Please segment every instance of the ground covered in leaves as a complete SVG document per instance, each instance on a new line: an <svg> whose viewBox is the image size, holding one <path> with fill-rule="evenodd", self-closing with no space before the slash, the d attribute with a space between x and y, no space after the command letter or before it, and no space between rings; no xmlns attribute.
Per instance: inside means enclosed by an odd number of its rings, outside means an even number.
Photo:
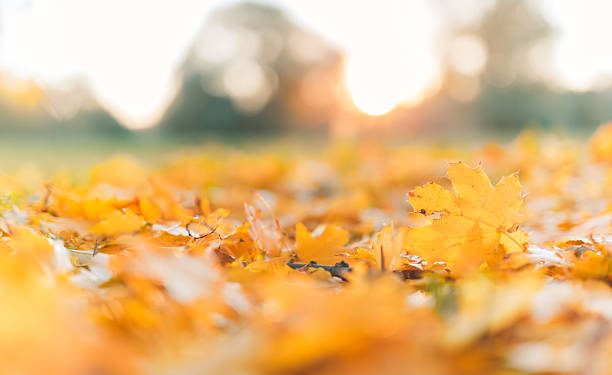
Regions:
<svg viewBox="0 0 612 375"><path fill-rule="evenodd" d="M589 142L525 133L510 143L459 147L385 146L372 142L332 145L315 152L274 148L240 151L222 147L207 148L157 164L121 155L91 168L84 179L81 171L66 171L48 176L29 168L0 176L0 373L9 374L497 374L549 373L605 375L612 373L612 126L601 128Z"/></svg>

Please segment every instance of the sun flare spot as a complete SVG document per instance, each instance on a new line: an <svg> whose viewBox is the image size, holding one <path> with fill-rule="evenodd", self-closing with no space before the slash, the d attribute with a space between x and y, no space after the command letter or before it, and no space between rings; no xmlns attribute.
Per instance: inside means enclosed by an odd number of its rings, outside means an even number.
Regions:
<svg viewBox="0 0 612 375"><path fill-rule="evenodd" d="M374 29L364 28L359 36L360 43L350 46L345 53L347 57L344 69L345 86L354 105L359 111L372 116L381 116L401 105L416 105L435 89L440 78L439 58L435 54L433 37L438 29L430 6L426 2L415 1L398 4L388 15L388 22ZM409 19L399 18L399 14Z"/></svg>
<svg viewBox="0 0 612 375"><path fill-rule="evenodd" d="M386 77L378 77L370 72L367 67L357 62L350 62L346 65L346 85L355 106L363 113L373 116L378 116L386 114L396 107L399 101L398 95L394 91L387 81Z"/></svg>

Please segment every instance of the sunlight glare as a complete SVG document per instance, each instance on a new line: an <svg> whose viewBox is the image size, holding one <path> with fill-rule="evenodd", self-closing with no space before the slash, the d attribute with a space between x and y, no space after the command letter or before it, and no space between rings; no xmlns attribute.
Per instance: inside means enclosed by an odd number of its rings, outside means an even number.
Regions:
<svg viewBox="0 0 612 375"><path fill-rule="evenodd" d="M30 78L45 87L55 87L74 77L81 77L86 80L98 102L126 127L133 129L142 129L155 125L173 99L178 87L177 69L204 17L213 5L196 0L159 0L151 2L146 0L92 0L85 2L78 0L37 0L19 7L15 6L2 9L8 13L0 14L2 23L0 69L12 72L18 76Z"/></svg>
<svg viewBox="0 0 612 375"><path fill-rule="evenodd" d="M359 110L369 115L376 116L382 115L387 113L397 106L400 99L396 87L393 87L393 71L389 74L388 70L381 69L377 74L371 74L372 67L362 60L356 59L349 59L346 68L346 84L351 96L353 102Z"/></svg>
<svg viewBox="0 0 612 375"><path fill-rule="evenodd" d="M379 116L388 113L400 104L415 105L422 101L436 85L440 77L439 61L433 50L435 32L437 27L429 3L422 1L406 1L384 9L386 14L379 14L378 17L384 17L384 22L377 23L377 28L361 28L356 39L361 42L348 47L344 74L345 84L353 103L361 112L373 116Z"/></svg>

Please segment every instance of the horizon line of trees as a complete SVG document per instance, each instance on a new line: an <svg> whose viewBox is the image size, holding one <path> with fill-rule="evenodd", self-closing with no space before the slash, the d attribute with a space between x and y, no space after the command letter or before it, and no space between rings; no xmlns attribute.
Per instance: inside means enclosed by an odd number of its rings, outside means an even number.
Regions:
<svg viewBox="0 0 612 375"><path fill-rule="evenodd" d="M181 81L178 93L157 126L142 133L162 136L195 137L206 135L225 136L284 133L297 130L326 133L334 119L337 103L336 83L341 79L342 55L322 39L292 22L283 12L271 6L246 2L220 9L208 19L188 54L180 70ZM540 14L526 2L518 0L497 0L477 23L467 26L450 27L453 33L477 35L487 48L488 58L484 70L475 78L481 93L469 101L456 100L451 93L452 83L465 79L448 64L440 90L415 107L408 109L396 109L391 126L394 130L413 129L426 124L425 130L470 128L493 132L516 133L525 126L536 124L543 128L561 127L574 131L589 130L612 118L612 88L580 93L559 91L533 76L528 57L529 49L537 44L551 43L554 39L554 30ZM21 111L0 100L0 132L7 134L38 134L61 133L127 136L131 133L109 113L94 102L67 118L55 117L42 108Z"/></svg>

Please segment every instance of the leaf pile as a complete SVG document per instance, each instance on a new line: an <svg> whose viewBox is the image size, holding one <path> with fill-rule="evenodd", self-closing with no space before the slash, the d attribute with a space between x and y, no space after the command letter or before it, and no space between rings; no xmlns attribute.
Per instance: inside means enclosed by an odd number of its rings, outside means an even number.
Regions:
<svg viewBox="0 0 612 375"><path fill-rule="evenodd" d="M85 180L80 170L43 175L30 168L0 175L0 374L486 374L610 374L612 370L612 137L609 125L601 128L586 147L578 141L526 133L507 145L487 144L477 148L439 148L431 145L387 146L372 143L331 145L322 150L290 151L281 143L239 152L219 146L170 157L157 166L123 155L92 167Z"/></svg>

